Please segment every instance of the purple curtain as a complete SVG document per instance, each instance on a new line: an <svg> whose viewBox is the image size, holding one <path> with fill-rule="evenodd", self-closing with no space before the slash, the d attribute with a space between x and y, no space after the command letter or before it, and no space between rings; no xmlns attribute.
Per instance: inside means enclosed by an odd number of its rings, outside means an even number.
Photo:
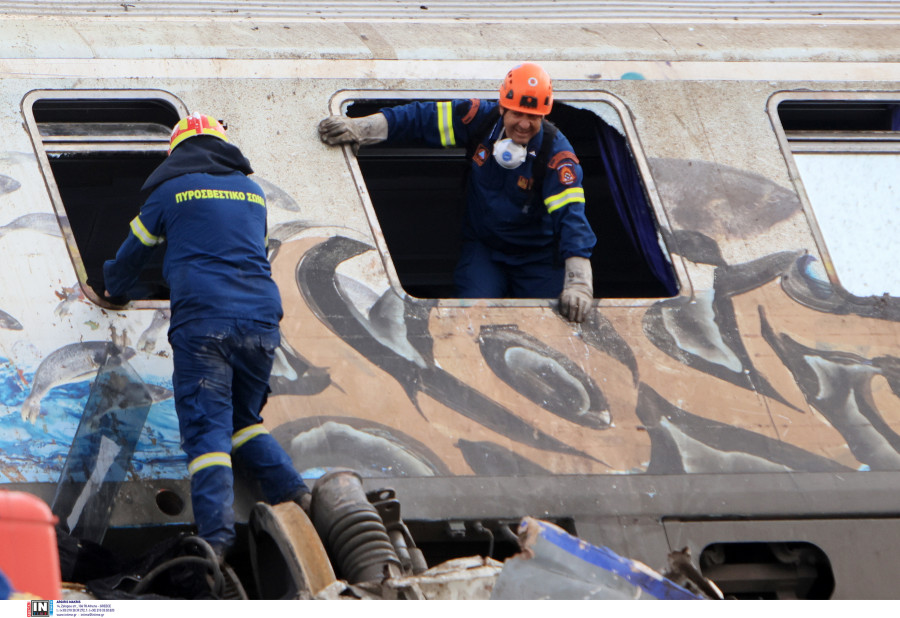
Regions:
<svg viewBox="0 0 900 618"><path fill-rule="evenodd" d="M678 288L672 267L659 245L656 226L650 205L644 192L641 180L624 137L611 127L601 120L597 119L597 133L600 151L616 209L628 233L632 244L643 257L652 273L664 287L670 297L678 294Z"/></svg>

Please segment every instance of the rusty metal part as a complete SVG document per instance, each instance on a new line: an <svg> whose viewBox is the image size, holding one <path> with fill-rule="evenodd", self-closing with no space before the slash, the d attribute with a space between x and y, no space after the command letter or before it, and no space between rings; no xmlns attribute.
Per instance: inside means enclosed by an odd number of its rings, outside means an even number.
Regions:
<svg viewBox="0 0 900 618"><path fill-rule="evenodd" d="M335 567L342 577L351 583L378 581L399 573L400 562L382 519L377 510L368 500L362 486L361 477L354 470L336 469L319 478L314 488L311 508L313 523L327 547Z"/></svg>
<svg viewBox="0 0 900 618"><path fill-rule="evenodd" d="M258 502L251 513L249 522L251 562L258 594L261 599L313 598L337 581L326 551L311 521L299 506L291 502L272 506Z"/></svg>
<svg viewBox="0 0 900 618"><path fill-rule="evenodd" d="M391 488L384 488L367 493L367 498L377 511L381 517L400 562L404 574L420 574L427 570L428 566L423 553L416 545L411 533L401 518L400 511L400 503L396 496L395 490Z"/></svg>

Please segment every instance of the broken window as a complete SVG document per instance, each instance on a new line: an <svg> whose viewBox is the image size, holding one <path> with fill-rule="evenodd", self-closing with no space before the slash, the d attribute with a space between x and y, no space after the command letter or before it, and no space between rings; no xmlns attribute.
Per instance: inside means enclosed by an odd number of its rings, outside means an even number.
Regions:
<svg viewBox="0 0 900 618"><path fill-rule="evenodd" d="M833 267L836 278L847 291L856 296L900 295L900 277L891 265L896 254L896 239L900 231L900 211L896 208L900 193L900 102L880 100L834 100L834 95L820 99L808 99L808 94L802 99L784 98L775 101L782 129L823 247Z"/></svg>
<svg viewBox="0 0 900 618"><path fill-rule="evenodd" d="M587 217L598 239L592 258L595 298L652 298L674 296L679 291L669 255L662 243L658 222L642 181L618 111L611 105L600 101L566 104L556 101L549 118L570 141L583 167ZM465 213L465 181L468 164L464 146L443 149L380 144L361 148L356 158L377 220L373 225L381 231L401 287L412 296L423 298L454 298L453 273L461 246L460 234ZM351 117L367 116L382 108L410 102L410 98L345 101L344 112Z"/></svg>
<svg viewBox="0 0 900 618"><path fill-rule="evenodd" d="M94 301L103 296L103 262L112 258L128 234L130 221L138 214L143 201L140 189L147 177L166 158L170 129L186 112L184 105L168 93L156 91L41 91L29 93L24 105L27 123L32 135L62 229L81 284ZM163 243L140 275L139 285L145 299L168 300L169 291L162 275Z"/></svg>

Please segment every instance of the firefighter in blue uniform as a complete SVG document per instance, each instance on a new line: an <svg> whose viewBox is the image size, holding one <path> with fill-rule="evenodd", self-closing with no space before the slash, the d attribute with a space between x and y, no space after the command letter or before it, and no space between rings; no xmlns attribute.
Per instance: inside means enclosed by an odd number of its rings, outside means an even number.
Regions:
<svg viewBox="0 0 900 618"><path fill-rule="evenodd" d="M131 231L113 259L104 263L105 294L117 304L124 302L156 245L166 242L163 274L171 289L171 315L169 338L174 357L173 386L183 448L188 457L193 511L199 534L222 559L235 540L233 463L244 468L258 480L267 501L273 504L292 500L308 508L309 490L288 456L263 425L260 413L269 393L268 382L276 349L280 342L281 300L266 253L267 231L265 197L259 185L246 176L253 170L239 149L228 142L223 125L212 117L195 113L176 124L170 139L169 156L150 176L141 190L151 193L130 225Z"/></svg>
<svg viewBox="0 0 900 618"><path fill-rule="evenodd" d="M581 166L568 140L543 117L551 111L553 97L550 76L537 64L525 63L510 70L500 87L498 102L477 99L415 103L382 109L379 113L361 118L327 117L319 125L320 138L327 144L422 143L434 147L470 146L471 166L467 188L467 213L463 231L462 253L453 276L459 298L504 298L560 297L560 311L571 321L582 322L591 306L593 291L590 258L596 238L586 218Z"/></svg>

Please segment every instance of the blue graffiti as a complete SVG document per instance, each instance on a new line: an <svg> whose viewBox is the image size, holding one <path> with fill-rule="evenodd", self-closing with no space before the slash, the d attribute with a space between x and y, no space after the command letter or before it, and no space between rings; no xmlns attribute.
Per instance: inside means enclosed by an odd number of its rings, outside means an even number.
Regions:
<svg viewBox="0 0 900 618"><path fill-rule="evenodd" d="M57 482L64 465L90 392L91 380L57 386L49 391L42 399L40 416L34 424L21 418L21 406L28 394L34 373L20 373L8 359L0 358L0 470L0 484L16 482ZM180 436L173 398L155 404L151 407L132 459L132 473L134 480L159 479L180 479L186 477L186 458L180 447ZM171 389L171 379L147 379L150 382Z"/></svg>

